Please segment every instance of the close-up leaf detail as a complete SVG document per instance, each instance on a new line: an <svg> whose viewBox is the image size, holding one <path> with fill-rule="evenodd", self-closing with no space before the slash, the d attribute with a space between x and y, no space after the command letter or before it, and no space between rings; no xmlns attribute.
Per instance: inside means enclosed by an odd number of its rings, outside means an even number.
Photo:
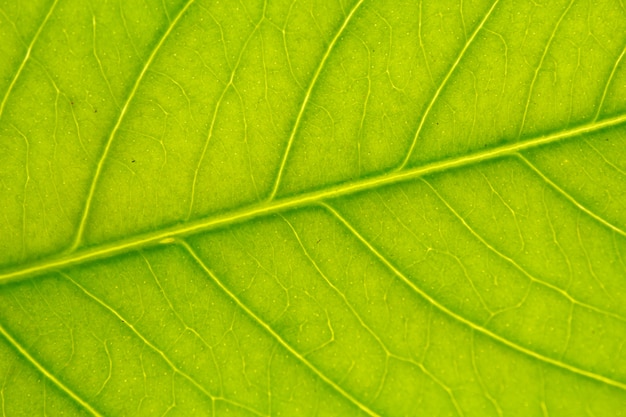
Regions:
<svg viewBox="0 0 626 417"><path fill-rule="evenodd" d="M302 416L613 417L626 415L626 3L622 0L115 0L0 0L0 416Z"/></svg>

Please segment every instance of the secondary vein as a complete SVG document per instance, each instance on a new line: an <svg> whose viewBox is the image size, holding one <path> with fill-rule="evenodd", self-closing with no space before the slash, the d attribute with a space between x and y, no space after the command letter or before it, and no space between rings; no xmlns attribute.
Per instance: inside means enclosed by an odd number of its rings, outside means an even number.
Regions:
<svg viewBox="0 0 626 417"><path fill-rule="evenodd" d="M170 24L149 56L137 78L121 110L118 118L108 138L92 179L84 207L81 216L78 229L73 242L70 248L70 252L74 251L81 243L97 185L106 159L110 150L113 140L117 133L124 119L130 105L139 87L158 52L175 27L187 10L195 0L189 0L180 11L174 20Z"/></svg>
<svg viewBox="0 0 626 417"><path fill-rule="evenodd" d="M549 357L533 351L506 338L472 321L467 319L448 308L432 297L416 285L405 275L388 259L364 237L339 213L333 208L325 203L321 205L340 222L377 258L405 284L419 295L426 301L448 316L483 335L510 348L535 359L603 383L620 389L626 391L626 384L593 372L588 371L558 360Z"/></svg>

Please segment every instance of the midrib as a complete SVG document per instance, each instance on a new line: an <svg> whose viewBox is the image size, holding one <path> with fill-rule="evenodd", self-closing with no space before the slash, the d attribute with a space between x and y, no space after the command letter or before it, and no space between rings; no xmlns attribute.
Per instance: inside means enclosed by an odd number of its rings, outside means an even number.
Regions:
<svg viewBox="0 0 626 417"><path fill-rule="evenodd" d="M11 268L0 274L0 284L30 277L35 275L101 258L109 257L150 246L169 244L176 238L190 235L269 214L316 203L327 199L351 194L409 180L432 173L444 171L477 163L571 138L581 134L602 130L626 122L626 114L542 136L477 152L460 157L452 158L401 171L332 186L325 189L259 204L241 209L161 229L157 231L140 234L124 239L67 253L58 254L30 263Z"/></svg>

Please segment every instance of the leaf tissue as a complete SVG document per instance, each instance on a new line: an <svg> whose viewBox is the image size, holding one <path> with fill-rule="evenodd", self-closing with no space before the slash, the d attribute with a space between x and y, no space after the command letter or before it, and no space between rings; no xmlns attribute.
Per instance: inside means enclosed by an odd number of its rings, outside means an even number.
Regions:
<svg viewBox="0 0 626 417"><path fill-rule="evenodd" d="M626 7L623 0L231 0L31 0L0 0L0 409L3 416L542 416L626 416Z"/></svg>

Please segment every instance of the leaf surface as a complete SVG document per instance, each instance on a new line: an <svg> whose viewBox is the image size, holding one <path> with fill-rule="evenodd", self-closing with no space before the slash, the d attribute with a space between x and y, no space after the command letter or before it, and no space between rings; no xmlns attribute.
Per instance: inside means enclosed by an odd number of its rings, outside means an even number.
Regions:
<svg viewBox="0 0 626 417"><path fill-rule="evenodd" d="M168 415L267 416L274 415L467 416L618 416L626 408L626 10L622 1L369 1L226 1L183 0L104 2L77 0L40 0L25 2L0 1L0 245L0 405L3 415Z"/></svg>

